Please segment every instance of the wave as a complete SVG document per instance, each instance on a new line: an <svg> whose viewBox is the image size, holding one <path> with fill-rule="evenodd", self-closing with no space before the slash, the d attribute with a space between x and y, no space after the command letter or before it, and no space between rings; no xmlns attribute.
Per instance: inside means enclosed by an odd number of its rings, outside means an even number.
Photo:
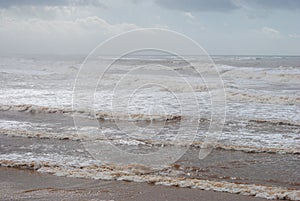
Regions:
<svg viewBox="0 0 300 201"><path fill-rule="evenodd" d="M53 161L43 161L32 159L26 160L20 155L17 160L12 160L7 157L0 156L0 165L6 167L33 169L39 172L52 174L57 176L61 176L96 179L107 180L127 181L134 182L144 182L156 185L173 186L187 188L195 188L203 190L210 190L252 196L269 199L296 200L300 200L300 191L293 189L281 187L277 187L254 184L249 184L237 182L217 181L202 179L198 179L182 177L179 170L168 169L168 175L160 175L155 169L140 165L134 165L119 166L111 164L99 165L90 165L82 164L78 166L71 164L65 164L63 165Z"/></svg>
<svg viewBox="0 0 300 201"><path fill-rule="evenodd" d="M89 110L73 110L70 108L54 108L42 106L32 105L28 104L25 104L21 105L0 105L0 111L7 111L22 112L34 114L44 113L53 114L51 113L64 114L80 114L88 116L96 117L99 120L121 120L142 121L180 121L182 117L181 115L177 115L167 114L164 115L160 114L150 114L152 115L146 114L137 113L125 114L116 114L104 112L92 112Z"/></svg>
<svg viewBox="0 0 300 201"><path fill-rule="evenodd" d="M177 141L175 140L171 141L163 140L141 139L137 139L133 138L123 139L111 137L107 137L102 135L92 135L88 133L62 133L49 132L33 131L24 130L8 129L0 129L0 135L6 135L12 137L20 137L33 138L48 139L67 140L88 142L89 141L95 141L95 140L112 144L117 145L139 146L141 145L153 147L178 146L188 146L193 147L199 149L205 144L203 141L198 141L196 140L192 142L188 141ZM231 145L215 142L210 145L215 149L227 150L236 151L240 151L248 153L269 153L292 154L300 154L300 148L280 147L261 147L246 145Z"/></svg>
<svg viewBox="0 0 300 201"><path fill-rule="evenodd" d="M0 111L14 111L18 112L35 113L71 113L73 112L72 109L62 108L54 108L42 106L26 104L21 104L23 105L0 105ZM78 111L79 113L81 112L79 111Z"/></svg>
<svg viewBox="0 0 300 201"><path fill-rule="evenodd" d="M230 89L226 89L226 97L230 100L248 102L255 102L273 104L286 104L291 105L300 104L300 98L299 96L287 95L277 95L258 92L257 91L252 93L247 92L247 93L237 90L233 90L229 88Z"/></svg>
<svg viewBox="0 0 300 201"><path fill-rule="evenodd" d="M285 68L287 69L282 69L282 68L277 71L273 68L272 71L267 71L267 69L246 68L227 66L221 66L221 70L223 67L226 70L222 72L222 70L221 71L221 76L225 78L227 77L237 79L241 79L241 78L245 79L264 80L272 82L280 82L295 83L299 83L300 77L300 71L297 69L291 69Z"/></svg>
<svg viewBox="0 0 300 201"><path fill-rule="evenodd" d="M275 120L258 119L251 119L247 121L252 122L260 124L265 124L278 125L293 126L300 126L300 123L288 121L282 120L277 120L273 119Z"/></svg>
<svg viewBox="0 0 300 201"><path fill-rule="evenodd" d="M51 113L60 114L67 114L71 115L76 114L81 114L87 116L96 117L99 121L112 120L119 120L142 121L172 121L176 122L186 117L187 118L194 119L196 118L181 115L171 114L150 114L152 115L142 113L120 114L116 114L104 112L92 112L89 110L73 110L70 108L63 108L47 107L35 105L27 104L21 105L0 105L0 111L6 111L21 112L35 114L44 113L53 114ZM300 126L299 122L285 120L277 119L243 119L246 121L253 123L262 123L274 125ZM209 122L211 121L210 117L203 117L198 120L201 122Z"/></svg>

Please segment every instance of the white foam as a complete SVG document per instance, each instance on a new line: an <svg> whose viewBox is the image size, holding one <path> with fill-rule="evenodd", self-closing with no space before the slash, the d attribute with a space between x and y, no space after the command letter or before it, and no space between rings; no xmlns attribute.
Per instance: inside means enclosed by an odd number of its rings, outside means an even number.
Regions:
<svg viewBox="0 0 300 201"><path fill-rule="evenodd" d="M68 161L63 161L63 165L59 164L55 161L42 159L31 158L29 153L25 158L16 154L11 154L7 156L0 155L0 162L2 166L12 167L31 168L38 169L39 172L53 174L57 176L62 176L97 179L110 180L130 181L137 182L147 182L159 185L183 187L196 188L204 190L210 190L222 192L226 192L244 195L260 197L260 198L273 199L298 200L300 199L300 191L279 187L274 187L261 185L233 183L224 181L214 181L199 179L194 179L178 177L178 171L172 177L168 176L158 175L150 172L154 171L147 167L136 165L123 166L107 165L91 165L90 163L78 164L68 163Z"/></svg>

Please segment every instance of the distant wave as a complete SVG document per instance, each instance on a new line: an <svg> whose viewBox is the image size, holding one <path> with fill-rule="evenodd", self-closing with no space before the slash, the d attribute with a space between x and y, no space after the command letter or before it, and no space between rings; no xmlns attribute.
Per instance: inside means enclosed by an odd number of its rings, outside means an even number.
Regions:
<svg viewBox="0 0 300 201"><path fill-rule="evenodd" d="M280 95L268 94L260 92L248 92L248 93L241 91L237 90L227 89L226 92L226 97L231 100L241 101L246 102L256 102L260 103L277 104L287 104L291 105L300 104L300 98L299 96L285 95Z"/></svg>
<svg viewBox="0 0 300 201"><path fill-rule="evenodd" d="M290 68L274 69L271 71L266 71L265 69L253 68L231 67L233 66L222 66L221 68L220 66L221 76L224 77L231 77L235 79L241 79L256 80L254 79L260 80L264 80L272 82L276 82L299 83L300 77L300 73L299 69Z"/></svg>

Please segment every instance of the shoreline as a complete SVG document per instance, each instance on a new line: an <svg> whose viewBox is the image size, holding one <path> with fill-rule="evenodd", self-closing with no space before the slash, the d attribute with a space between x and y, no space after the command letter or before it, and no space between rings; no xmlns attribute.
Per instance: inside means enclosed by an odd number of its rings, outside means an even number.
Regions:
<svg viewBox="0 0 300 201"><path fill-rule="evenodd" d="M0 167L1 186L0 195L0 200L103 200L157 200L189 200L232 201L237 201L241 200L246 201L263 201L267 199L222 192L207 191L198 189L152 185L147 183L143 183L120 181L108 181L78 178L64 177L60 177L48 174L42 174L32 170Z"/></svg>

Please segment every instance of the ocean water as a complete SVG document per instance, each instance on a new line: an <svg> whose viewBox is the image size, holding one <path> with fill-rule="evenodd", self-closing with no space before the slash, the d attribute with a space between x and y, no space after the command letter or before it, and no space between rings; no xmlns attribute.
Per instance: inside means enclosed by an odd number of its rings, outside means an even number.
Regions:
<svg viewBox="0 0 300 201"><path fill-rule="evenodd" d="M296 200L300 199L300 157L300 57L278 56L212 56L215 65L195 56L191 56L192 65L175 57L138 55L120 59L112 63L113 58L91 59L89 71L82 70L83 56L18 56L0 57L0 140L0 165L4 166L35 169L40 172L50 173L59 176L83 177L96 179L121 180L230 192L267 198ZM147 158L147 154L158 151L162 153L177 152L173 150L180 150L176 161L158 166L151 166L152 161L148 158L146 164L142 159ZM215 104L211 98L220 88L213 74L215 67L221 80L226 103ZM210 133L213 110L227 115L219 122L222 132L214 134ZM97 146L103 146L98 151L106 148L108 144L123 152L133 154L133 159L118 157L113 150L97 153L93 152ZM199 154L203 144L209 141L214 148L210 154L200 161Z"/></svg>

